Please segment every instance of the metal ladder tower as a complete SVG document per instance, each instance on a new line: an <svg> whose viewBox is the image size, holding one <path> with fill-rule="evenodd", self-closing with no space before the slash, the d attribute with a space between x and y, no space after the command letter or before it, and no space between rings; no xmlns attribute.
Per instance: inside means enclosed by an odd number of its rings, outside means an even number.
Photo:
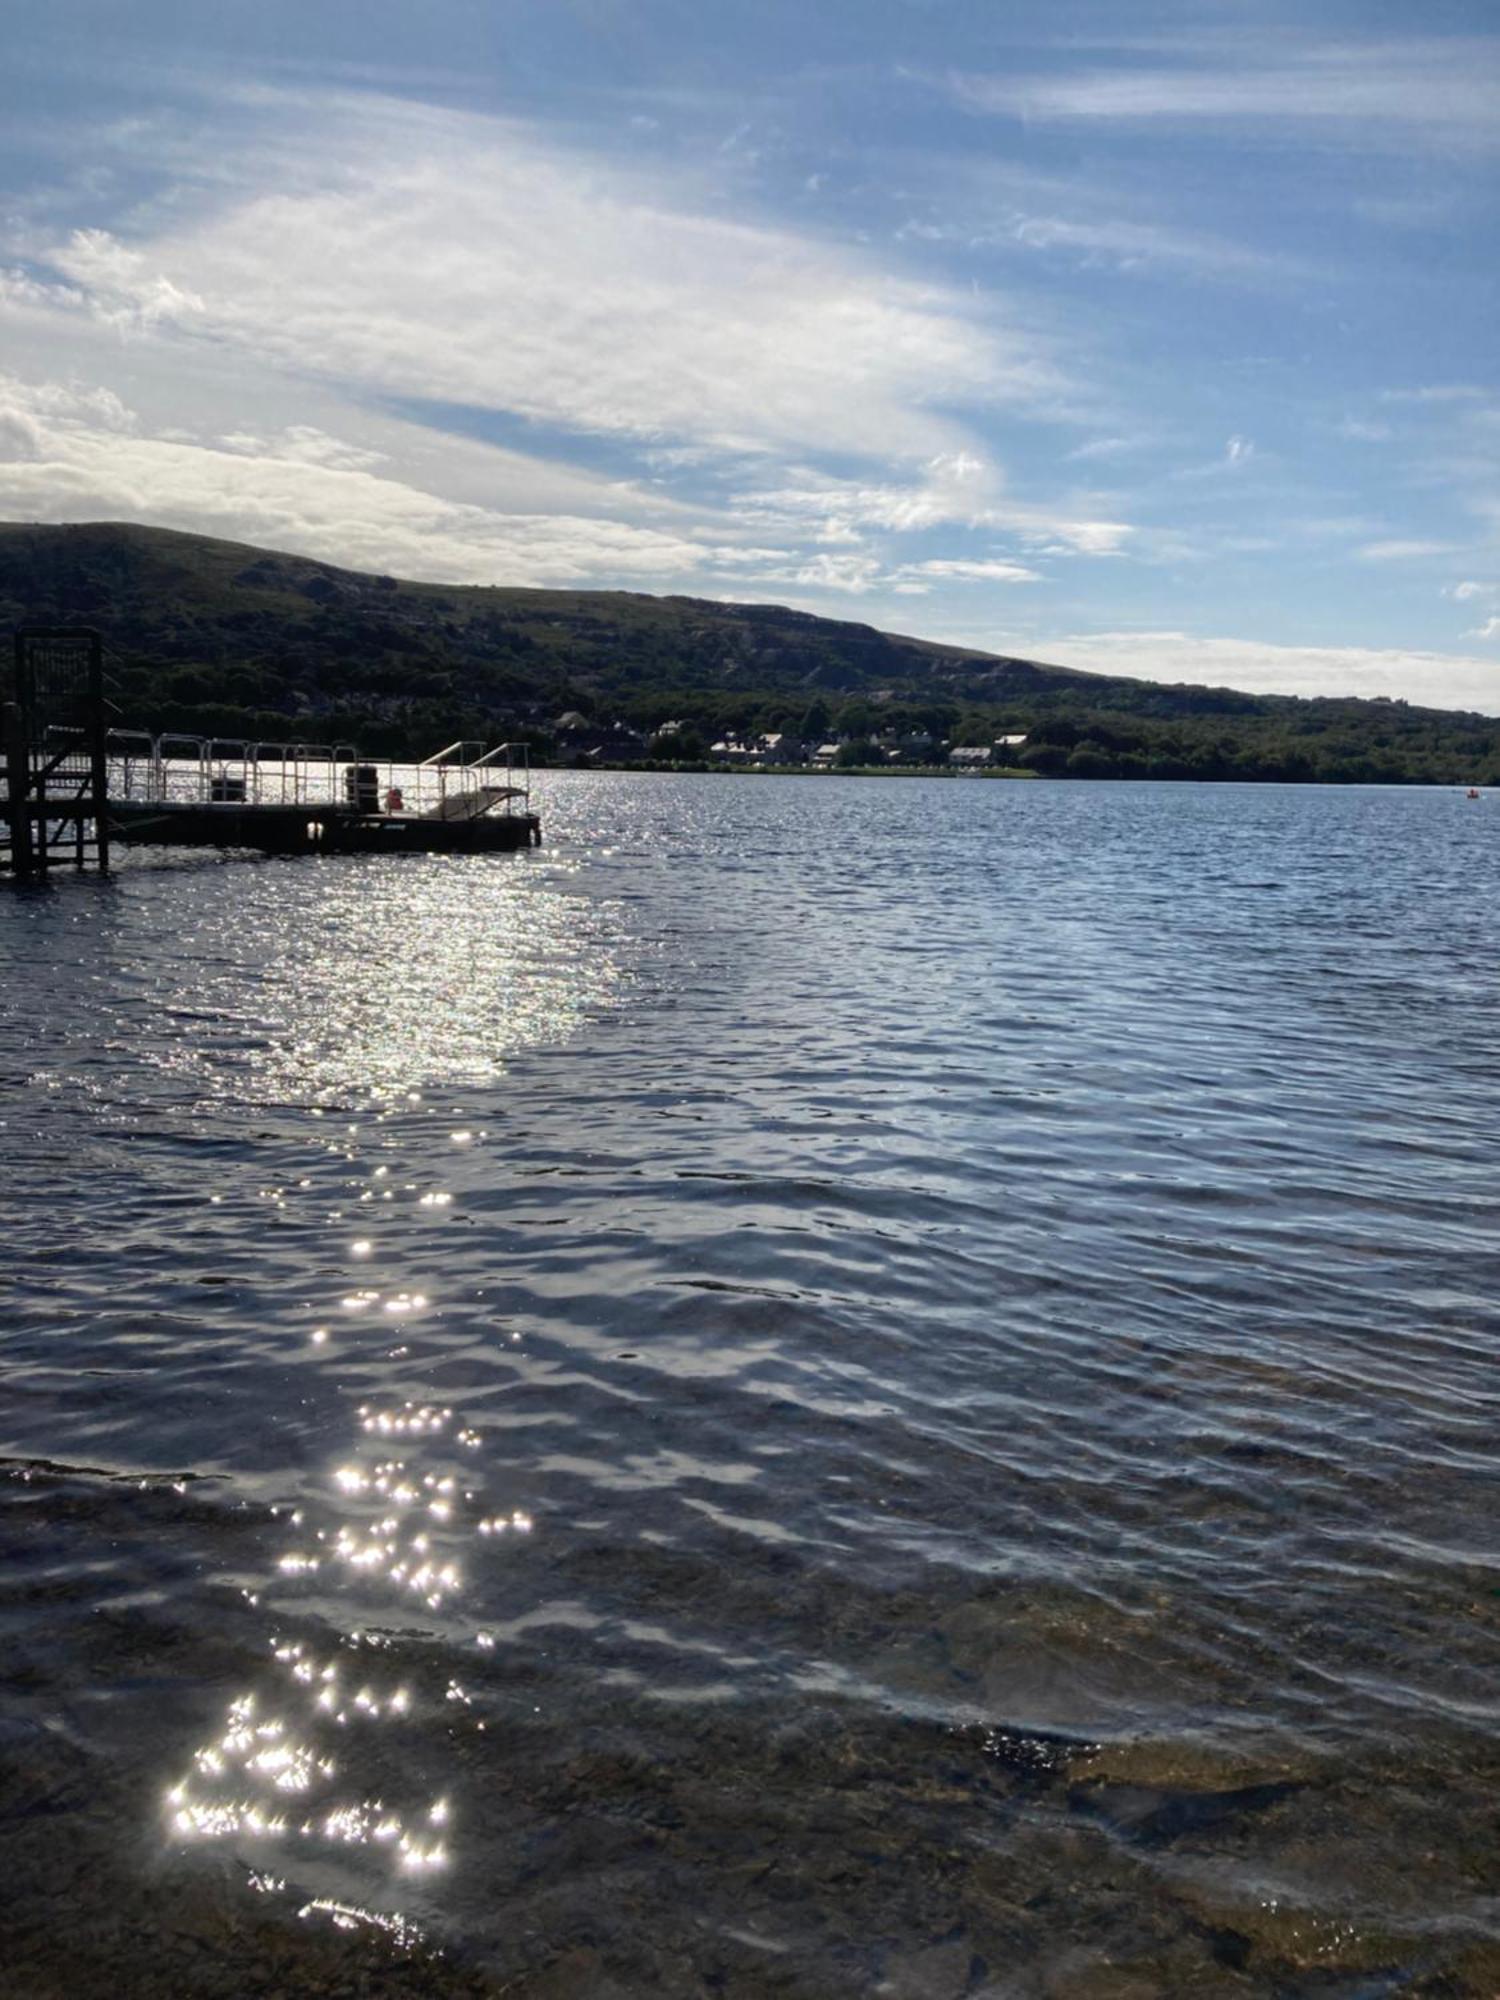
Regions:
<svg viewBox="0 0 1500 2000"><path fill-rule="evenodd" d="M83 868L91 857L101 871L109 865L107 728L100 633L88 628L22 628L15 633L13 662L0 711L0 866L18 880L44 877L51 867L68 860Z"/></svg>

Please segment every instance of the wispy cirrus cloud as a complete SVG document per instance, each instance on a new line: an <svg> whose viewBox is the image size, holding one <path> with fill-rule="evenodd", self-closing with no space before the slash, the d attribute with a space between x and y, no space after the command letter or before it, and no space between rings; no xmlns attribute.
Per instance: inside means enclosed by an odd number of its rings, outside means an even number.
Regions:
<svg viewBox="0 0 1500 2000"><path fill-rule="evenodd" d="M1400 149L1423 137L1486 150L1500 149L1500 39L1485 37L1318 42L1281 37L1267 46L1242 45L1230 64L1215 41L1181 45L1174 61L1124 59L1108 66L1002 74L955 74L948 81L959 101L978 111L1013 115L1041 123L1102 123L1135 126L1212 126L1243 132L1282 127L1335 130L1351 141L1379 150Z"/></svg>
<svg viewBox="0 0 1500 2000"><path fill-rule="evenodd" d="M986 459L964 451L931 459L918 478L905 482L861 482L799 469L792 479L780 486L742 489L735 497L736 506L748 519L809 525L820 538L848 541L870 530L915 532L953 526L974 530L1009 531L1028 552L1096 556L1118 554L1134 532L1131 524L1092 513L1086 507L1048 506L1020 501L1008 495L996 468Z"/></svg>
<svg viewBox="0 0 1500 2000"><path fill-rule="evenodd" d="M1450 555L1456 552L1454 543L1416 538L1391 538L1368 542L1357 550L1360 560L1375 563L1415 561Z"/></svg>
<svg viewBox="0 0 1500 2000"><path fill-rule="evenodd" d="M1345 416L1335 427L1337 435L1350 442L1370 444L1380 444L1390 442L1394 434L1390 424L1374 420Z"/></svg>
<svg viewBox="0 0 1500 2000"><path fill-rule="evenodd" d="M960 249L1049 254L1083 267L1102 266L1121 273L1191 274L1254 282L1295 277L1301 268L1297 259L1265 251L1214 233L1098 210L1096 196L1083 188L1058 188L1040 203L1005 200L989 212L955 220L907 222L898 233L898 240Z"/></svg>
<svg viewBox="0 0 1500 2000"><path fill-rule="evenodd" d="M899 596L925 595L938 586L1009 586L1041 582L1041 572L1008 559L935 558L913 563L890 563L868 551L820 551L794 558L785 551L756 552L763 560L744 561L744 552L735 552L725 561L723 551L715 551L714 572L727 573L762 592L769 587L825 591L858 596L884 592Z"/></svg>
<svg viewBox="0 0 1500 2000"><path fill-rule="evenodd" d="M1494 392L1474 384L1460 383L1440 383L1405 387L1391 387L1381 391L1380 400L1385 403L1427 405L1464 405L1488 400Z"/></svg>
<svg viewBox="0 0 1500 2000"><path fill-rule="evenodd" d="M1106 435L1089 440L1066 453L1068 462L1102 461L1118 459L1150 448L1157 441L1143 436Z"/></svg>
<svg viewBox="0 0 1500 2000"><path fill-rule="evenodd" d="M1022 564L1000 559L936 558L905 567L901 575L914 579L926 578L986 583L1026 584L1040 581L1039 572Z"/></svg>
<svg viewBox="0 0 1500 2000"><path fill-rule="evenodd" d="M1168 291L1184 286L1263 290L1327 279L1328 262L1305 257L1282 231L1268 231L1253 206L1207 202L1196 178L1141 170L1139 161L1126 173L1103 171L1095 159L1061 170L996 150L980 158L944 156L939 163L908 163L896 204L903 217L893 239L939 265L958 259L967 269L989 269L1007 282L1047 286L1057 277L1149 280Z"/></svg>

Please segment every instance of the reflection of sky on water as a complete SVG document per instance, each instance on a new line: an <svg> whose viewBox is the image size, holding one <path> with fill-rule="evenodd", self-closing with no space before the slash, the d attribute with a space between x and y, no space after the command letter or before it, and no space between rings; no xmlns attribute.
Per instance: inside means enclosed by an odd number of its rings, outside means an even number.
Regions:
<svg viewBox="0 0 1500 2000"><path fill-rule="evenodd" d="M236 894L217 899L173 960L174 987L158 997L173 1032L154 1046L154 1059L215 1091L250 1089L257 1101L378 1098L412 1087L492 1078L521 1050L554 1044L574 1034L586 1015L613 1004L623 982L618 906L570 893L562 865L508 857L504 866L427 856L395 866L339 861L298 863L298 895L282 897L286 869L280 864L237 870ZM317 893L309 899L305 877L317 870Z"/></svg>

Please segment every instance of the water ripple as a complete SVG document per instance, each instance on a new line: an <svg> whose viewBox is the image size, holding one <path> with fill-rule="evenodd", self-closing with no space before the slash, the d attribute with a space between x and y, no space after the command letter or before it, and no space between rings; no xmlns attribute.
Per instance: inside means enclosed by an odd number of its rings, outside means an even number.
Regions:
<svg viewBox="0 0 1500 2000"><path fill-rule="evenodd" d="M151 865L0 901L0 1024L4 1133L29 1170L8 1192L0 1611L18 1692L0 1715L0 1788L37 1836L0 1842L16 1883L6 1962L71 1967L80 1990L107 1990L141 1950L120 1913L148 1896L161 1936L238 1937L428 1991L463 1990L981 1993L1010 1965L1033 1991L1304 1994L1495 1990L1500 1964L1492 1856L1500 1565L1493 1510L1497 869L1486 820L1443 793L622 779L552 776L546 852L496 863ZM71 1917L78 1851L100 1884L84 1927Z"/></svg>

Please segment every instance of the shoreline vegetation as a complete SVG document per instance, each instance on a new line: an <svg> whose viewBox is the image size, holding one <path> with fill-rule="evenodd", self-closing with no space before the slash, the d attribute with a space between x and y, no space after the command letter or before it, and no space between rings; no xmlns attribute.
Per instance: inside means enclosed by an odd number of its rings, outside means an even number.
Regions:
<svg viewBox="0 0 1500 2000"><path fill-rule="evenodd" d="M537 766L612 769L765 769L800 775L899 775L1500 786L1500 718L1394 700L1249 694L1230 688L1149 682L944 645L778 606L638 593L416 583L199 535L117 522L59 526L0 522L0 625L92 625L104 634L112 704L121 727L260 743L352 744L377 759L421 758L454 739L525 742Z"/></svg>
<svg viewBox="0 0 1500 2000"><path fill-rule="evenodd" d="M882 765L832 767L814 766L737 766L702 760L692 762L582 763L535 762L532 768L539 771L588 771L653 775L689 774L727 777L828 779L867 778L898 780L935 779L958 782L1038 780L1050 775L1035 769L1016 767L990 767L977 770L934 765L924 766ZM1481 782L1471 786L1463 779L1395 781L1441 790L1466 791L1486 789ZM1349 784L1393 782L1388 780L1313 779L1297 782ZM1216 781L1227 783L1279 783L1287 780L1238 777ZM1190 780L1153 780L1145 773L1147 782L1205 782ZM1087 782L1061 775L1068 782ZM1500 790L1500 779L1492 787Z"/></svg>

